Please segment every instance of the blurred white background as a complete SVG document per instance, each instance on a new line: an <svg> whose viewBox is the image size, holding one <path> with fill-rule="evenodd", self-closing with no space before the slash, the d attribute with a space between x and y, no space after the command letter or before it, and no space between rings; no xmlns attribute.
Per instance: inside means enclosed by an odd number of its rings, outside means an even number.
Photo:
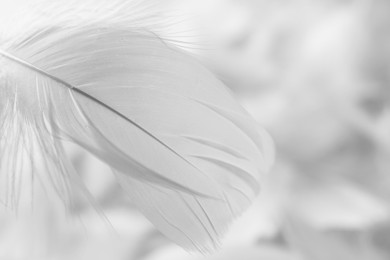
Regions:
<svg viewBox="0 0 390 260"><path fill-rule="evenodd" d="M84 152L72 146L73 160L96 201L94 206L80 195L74 194L76 203L70 212L65 211L58 200L43 192L34 194L33 214L14 214L4 209L0 217L0 259L66 259L181 260L199 259L250 260L390 260L390 226L389 217L390 189L390 115L389 111L390 57L390 1L384 0L168 0L165 6L182 18L180 22L171 24L164 32L170 40L191 53L213 71L230 88L250 114L271 133L275 141L277 153L275 165L263 183L261 193L254 205L233 225L220 251L212 256L189 254L163 237L132 205L121 190L107 167Z"/></svg>

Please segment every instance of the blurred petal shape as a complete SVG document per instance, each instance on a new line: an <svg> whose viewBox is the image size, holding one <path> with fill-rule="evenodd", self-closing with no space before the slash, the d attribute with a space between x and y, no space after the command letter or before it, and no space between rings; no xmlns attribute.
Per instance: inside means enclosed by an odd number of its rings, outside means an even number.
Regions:
<svg viewBox="0 0 390 260"><path fill-rule="evenodd" d="M311 226L304 223L294 217L289 219L287 231L289 241L294 248L301 252L305 259L318 260L334 259L335 260L384 260L383 256L371 243L358 233L348 234L346 231L334 232L327 230L316 229Z"/></svg>
<svg viewBox="0 0 390 260"><path fill-rule="evenodd" d="M339 183L317 185L317 187L300 192L291 202L291 212L293 212L306 222L318 228L340 228L350 230L355 230L372 226L379 222L388 221L389 217L387 202L382 199L354 186L340 181Z"/></svg>

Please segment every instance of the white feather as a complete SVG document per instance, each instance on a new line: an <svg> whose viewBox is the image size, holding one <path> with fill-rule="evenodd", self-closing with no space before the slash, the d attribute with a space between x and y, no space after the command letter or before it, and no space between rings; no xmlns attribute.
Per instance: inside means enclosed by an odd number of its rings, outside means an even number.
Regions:
<svg viewBox="0 0 390 260"><path fill-rule="evenodd" d="M48 13L41 9L33 20L23 19L24 27L19 20L15 31L9 30L11 23L7 23L9 32L0 33L0 152L0 168L2 179L12 187L10 192L16 193L20 188L14 181L23 152L27 153L33 163L38 159L31 152L39 149L44 156L53 183L60 195L66 194L71 188L70 176L74 174L59 140L66 139L78 144L108 164L113 169L125 190L144 214L166 235L185 248L192 250L209 251L216 247L218 240L234 217L238 216L248 206L259 191L259 178L268 170L272 160L272 143L267 133L260 129L218 80L210 73L186 55L169 46L153 34L132 27L114 26L109 17L84 24L70 22L72 18L62 19L61 15L49 18L39 14ZM49 7L49 11L57 10L58 15L61 8ZM17 203L17 194L10 197Z"/></svg>

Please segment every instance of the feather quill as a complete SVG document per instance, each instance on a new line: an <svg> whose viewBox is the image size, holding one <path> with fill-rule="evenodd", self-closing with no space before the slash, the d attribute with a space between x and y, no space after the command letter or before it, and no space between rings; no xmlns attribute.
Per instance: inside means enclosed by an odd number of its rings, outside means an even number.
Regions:
<svg viewBox="0 0 390 260"><path fill-rule="evenodd" d="M214 76L191 58L164 42L154 34L144 30L123 26L106 18L83 24L65 22L59 18L49 18L36 15L33 20L25 19L24 27L20 20L12 33L2 31L0 41L0 171L2 181L12 188L5 193L17 204L17 194L21 190L15 180L22 170L21 161L26 154L34 169L34 163L42 159L49 172L47 176L59 194L63 197L71 188L72 168L62 147L61 140L68 140L81 146L99 158L110 166L126 192L146 217L171 239L186 249L207 252L214 249L231 221L246 209L259 191L260 176L268 171L273 159L273 147L271 139L265 131L259 128L225 88Z"/></svg>

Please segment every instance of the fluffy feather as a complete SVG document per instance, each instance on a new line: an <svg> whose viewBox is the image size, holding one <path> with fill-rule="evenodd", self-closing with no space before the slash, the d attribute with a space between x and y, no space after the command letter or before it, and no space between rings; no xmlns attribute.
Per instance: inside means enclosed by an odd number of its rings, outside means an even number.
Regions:
<svg viewBox="0 0 390 260"><path fill-rule="evenodd" d="M247 207L259 190L259 179L268 169L273 158L272 143L267 133L260 129L218 80L204 68L184 54L163 42L152 33L124 26L113 26L108 17L81 25L77 23L72 24L68 19L42 17L38 15L30 22L26 18L24 27L19 20L17 29L11 33L2 31L0 42L0 154L1 181L12 188L5 193L16 202L20 188L15 180L22 170L21 161L25 154L33 164L43 157L51 182L61 196L71 190L73 171L59 140L69 140L86 149L109 165L113 169L125 190L139 208L164 234L183 247L191 250L208 251L213 249L231 221Z"/></svg>

